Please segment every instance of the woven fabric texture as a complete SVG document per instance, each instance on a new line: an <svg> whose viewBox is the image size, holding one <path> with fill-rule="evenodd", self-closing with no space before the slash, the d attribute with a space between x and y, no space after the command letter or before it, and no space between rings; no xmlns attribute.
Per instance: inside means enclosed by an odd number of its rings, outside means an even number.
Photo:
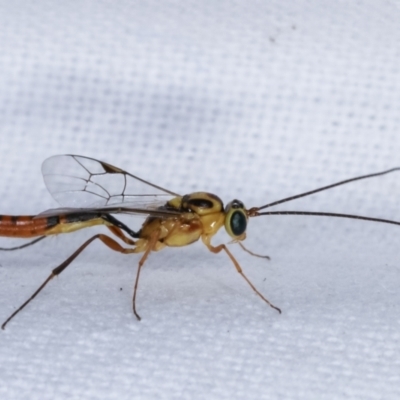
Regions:
<svg viewBox="0 0 400 400"><path fill-rule="evenodd" d="M0 150L2 214L35 214L58 206L42 182L41 161L55 154L79 154L106 161L179 194L206 191L219 195L226 203L237 197L250 208L349 178L400 166L400 9L397 1L249 1L67 1L4 1L0 2ZM245 245L252 251L271 256L270 261L250 256L234 243L229 247L254 285L284 312L280 315L262 302L239 275L226 254L212 255L201 242L182 248L168 248L149 257L142 272L137 303L142 322L133 318L131 300L139 255L120 255L95 242L90 246L0 333L0 398L9 400L22 399L396 399L400 398L400 280L399 227L371 222L306 216L266 216L249 220ZM7 318L40 284L51 271L93 234L108 230L93 228L51 238L20 251L0 253L1 321ZM275 210L329 211L399 220L400 173L358 182L278 206ZM137 216L123 218L135 230L143 221ZM16 239L1 238L0 246L7 247L24 243ZM221 231L212 243L228 243L229 237Z"/></svg>

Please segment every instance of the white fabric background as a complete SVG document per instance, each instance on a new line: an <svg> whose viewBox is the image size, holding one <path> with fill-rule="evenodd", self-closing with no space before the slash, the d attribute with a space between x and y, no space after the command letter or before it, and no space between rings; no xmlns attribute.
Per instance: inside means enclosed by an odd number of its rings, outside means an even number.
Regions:
<svg viewBox="0 0 400 400"><path fill-rule="evenodd" d="M399 3L394 1L259 1L67 1L4 1L0 1L0 119L1 213L32 214L57 206L42 183L40 163L53 154L74 153L102 159L179 193L208 190L228 201L239 197L249 208L357 175L369 173L400 165L400 56ZM95 242L0 334L0 395L2 399L251 399L398 399L400 395L400 229L390 225L312 217L264 217L250 221L246 243L251 250L272 256L270 262L252 257L235 245L231 248L247 275L263 294L283 310L282 316L267 307L237 274L226 254L211 255L201 243L151 255L143 271L138 298L142 322L137 322L130 309L138 255L123 256ZM53 238L21 251L0 253L1 321L20 305L56 266L99 229L93 229ZM288 204L279 209L348 212L399 220L400 175L396 174L339 188ZM11 246L22 242L1 238L1 246ZM139 217L127 220L134 229L141 224ZM222 233L214 242L228 241Z"/></svg>

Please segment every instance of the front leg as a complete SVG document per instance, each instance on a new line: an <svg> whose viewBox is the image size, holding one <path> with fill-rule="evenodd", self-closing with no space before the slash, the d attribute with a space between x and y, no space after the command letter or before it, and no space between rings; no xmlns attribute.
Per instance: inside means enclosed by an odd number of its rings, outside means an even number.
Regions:
<svg viewBox="0 0 400 400"><path fill-rule="evenodd" d="M237 271L246 281L258 296L272 308L276 310L281 314L281 310L275 306L262 295L251 282L246 276L243 272L242 269L237 261L228 249L225 244L223 244L216 246L212 246L210 242L212 238L208 235L203 235L202 238L203 243L205 244L210 251L216 254L224 250L227 254L233 263Z"/></svg>
<svg viewBox="0 0 400 400"><path fill-rule="evenodd" d="M263 258L269 260L270 260L270 257L266 255L260 255L253 252L249 250L243 245L241 241L233 241L233 243L238 243L241 248L245 251L251 255L259 258Z"/></svg>

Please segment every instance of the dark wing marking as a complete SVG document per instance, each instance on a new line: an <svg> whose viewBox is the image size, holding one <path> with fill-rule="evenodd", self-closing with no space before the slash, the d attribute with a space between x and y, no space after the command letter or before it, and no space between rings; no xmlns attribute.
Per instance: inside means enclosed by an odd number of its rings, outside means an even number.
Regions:
<svg viewBox="0 0 400 400"><path fill-rule="evenodd" d="M46 159L42 165L42 173L47 188L57 202L62 206L78 208L94 208L110 206L116 204L130 203L129 207L147 211L152 210L163 204L171 198L180 195L151 183L110 164L89 157L74 155L58 155Z"/></svg>

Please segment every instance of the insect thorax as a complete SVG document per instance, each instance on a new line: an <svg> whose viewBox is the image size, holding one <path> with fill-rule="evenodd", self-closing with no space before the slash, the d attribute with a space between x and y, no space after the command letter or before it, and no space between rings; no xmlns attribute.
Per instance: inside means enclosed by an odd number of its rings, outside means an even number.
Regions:
<svg viewBox="0 0 400 400"><path fill-rule="evenodd" d="M200 216L223 212L224 210L223 203L221 199L217 196L213 194L205 192L196 192L194 193L188 194L182 197L180 205L180 210L184 212L193 212Z"/></svg>
<svg viewBox="0 0 400 400"><path fill-rule="evenodd" d="M203 224L205 233L214 234L224 223L227 233L233 238L237 239L243 236L246 230L247 224L247 213L243 203L238 200L234 200L229 203L225 209L224 208L222 200L214 194L205 192L197 192L172 199L167 205L183 212L196 214L201 220Z"/></svg>

